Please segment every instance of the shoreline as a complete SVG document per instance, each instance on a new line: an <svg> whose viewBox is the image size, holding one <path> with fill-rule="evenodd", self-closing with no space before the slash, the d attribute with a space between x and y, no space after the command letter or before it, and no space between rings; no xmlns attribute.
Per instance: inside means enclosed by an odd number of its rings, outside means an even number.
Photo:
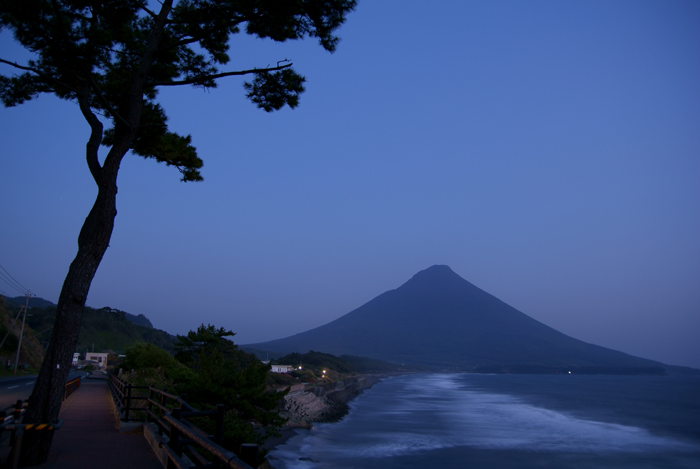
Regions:
<svg viewBox="0 0 700 469"><path fill-rule="evenodd" d="M269 437L266 441L262 446L262 448L271 451L277 448L276 447L284 445L288 440L298 434L295 430L300 430L309 431L310 429L302 427L287 426L283 426L280 430L280 437Z"/></svg>
<svg viewBox="0 0 700 469"><path fill-rule="evenodd" d="M262 447L268 451L272 451L278 447L283 445L291 438L299 434L297 430L309 432L315 423L331 423L341 421L349 411L347 404L368 389L390 376L390 374L381 374L379 375L364 375L361 380L354 380L354 386L343 386L339 389L325 392L319 391L319 388L313 389L308 389L294 394L298 395L309 394L315 395L317 400L323 401L325 405L324 411L309 419L304 419L306 425L293 424L280 427L280 437L271 437L266 441ZM293 420L294 416L290 416L288 423Z"/></svg>

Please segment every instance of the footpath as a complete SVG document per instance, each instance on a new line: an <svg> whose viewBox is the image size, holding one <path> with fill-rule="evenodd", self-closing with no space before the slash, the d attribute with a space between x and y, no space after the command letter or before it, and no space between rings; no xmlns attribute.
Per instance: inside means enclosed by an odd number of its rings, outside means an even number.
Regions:
<svg viewBox="0 0 700 469"><path fill-rule="evenodd" d="M162 469L162 466L143 435L140 428L132 433L119 433L118 422L112 403L106 379L87 378L82 380L81 386L63 403L59 416L64 422L61 429L55 432L52 447L47 463L34 467L57 469L78 469L87 468L114 469Z"/></svg>

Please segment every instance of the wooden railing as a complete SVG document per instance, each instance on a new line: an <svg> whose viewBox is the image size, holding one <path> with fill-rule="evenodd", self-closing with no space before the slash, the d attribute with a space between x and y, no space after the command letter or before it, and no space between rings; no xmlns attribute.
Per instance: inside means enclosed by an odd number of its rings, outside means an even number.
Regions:
<svg viewBox="0 0 700 469"><path fill-rule="evenodd" d="M224 467L242 469L250 469L258 466L258 446L254 444L243 444L240 449L241 458L222 447L224 430L225 405L219 404L216 409L203 411L192 407L181 397L153 387L145 386L134 386L123 381L114 375L110 375L109 386L122 421L129 422L140 421L154 429L161 441L160 446L168 456L167 468L189 469L193 467L208 468ZM212 418L215 428L214 434L210 435L187 420L198 417Z"/></svg>
<svg viewBox="0 0 700 469"><path fill-rule="evenodd" d="M65 400L74 392L80 387L82 381L81 377L78 377L70 381L66 382L63 398L63 400Z"/></svg>

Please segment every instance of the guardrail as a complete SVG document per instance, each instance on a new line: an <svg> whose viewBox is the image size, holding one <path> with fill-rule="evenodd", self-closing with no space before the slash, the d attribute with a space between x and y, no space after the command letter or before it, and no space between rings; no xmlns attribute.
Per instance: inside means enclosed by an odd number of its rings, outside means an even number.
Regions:
<svg viewBox="0 0 700 469"><path fill-rule="evenodd" d="M109 386L120 414L122 421L142 421L146 425L150 425L157 435L159 446L167 456L166 468L189 469L193 467L210 468L223 467L241 469L250 469L258 466L258 446L254 444L242 444L240 450L241 458L221 446L223 442L225 406L221 403L211 410L199 410L191 406L181 397L153 387L131 385L124 382L114 375L110 375ZM195 417L207 417L214 420L215 428L214 435L210 435L187 420ZM138 402L138 406L131 404Z"/></svg>
<svg viewBox="0 0 700 469"><path fill-rule="evenodd" d="M16 421L19 421L26 411L27 400L23 400L19 399L16 403L5 408L0 411L0 428L7 423L12 423Z"/></svg>
<svg viewBox="0 0 700 469"><path fill-rule="evenodd" d="M57 423L49 424L44 423L38 424L26 424L17 422L7 423L0 425L0 433L7 431L11 431L10 444L12 448L8 458L7 467L14 469L18 468L22 442L25 432L32 431L49 431L60 430L63 423L63 419L59 419Z"/></svg>
<svg viewBox="0 0 700 469"><path fill-rule="evenodd" d="M64 419L60 419L55 423L26 424L21 421L26 411L28 401L19 399L15 404L0 410L0 439L2 438L2 434L7 431L11 431L9 444L12 448L8 459L7 466L11 469L18 468L21 445L25 431L51 431L60 430ZM62 401L66 399L74 392L78 389L81 383L81 378L79 377L66 382Z"/></svg>
<svg viewBox="0 0 700 469"><path fill-rule="evenodd" d="M66 382L64 392L63 400L65 400L74 392L80 387L82 381L82 377L77 377L70 381Z"/></svg>

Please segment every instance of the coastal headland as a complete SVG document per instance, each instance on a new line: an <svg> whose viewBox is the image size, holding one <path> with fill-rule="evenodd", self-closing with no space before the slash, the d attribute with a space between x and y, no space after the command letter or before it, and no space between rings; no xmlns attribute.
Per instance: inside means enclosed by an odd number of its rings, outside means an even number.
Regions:
<svg viewBox="0 0 700 469"><path fill-rule="evenodd" d="M284 397L283 409L279 414L288 419L285 427L296 428L311 428L313 423L334 422L343 418L348 412L348 403L364 391L383 379L387 375L361 375L320 386L315 386L308 389L291 392Z"/></svg>

